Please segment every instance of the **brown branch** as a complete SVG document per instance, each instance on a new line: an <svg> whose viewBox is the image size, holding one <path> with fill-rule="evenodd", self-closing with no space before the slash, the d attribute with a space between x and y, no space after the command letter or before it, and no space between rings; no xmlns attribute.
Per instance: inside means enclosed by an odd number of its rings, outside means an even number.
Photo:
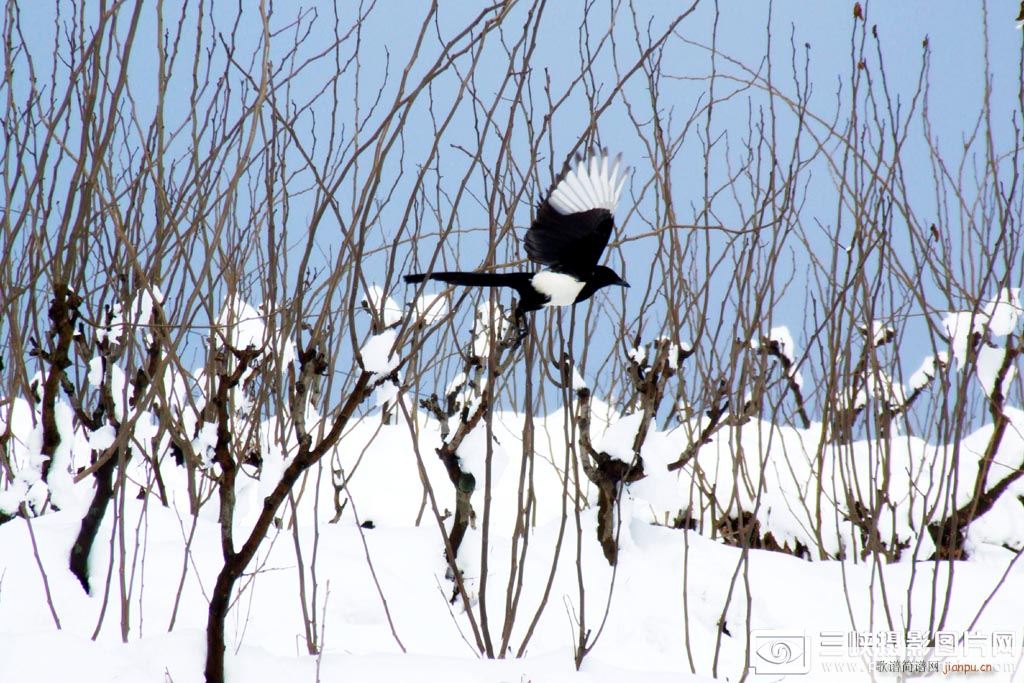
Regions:
<svg viewBox="0 0 1024 683"><path fill-rule="evenodd" d="M218 374L217 388L212 402L216 421L216 440L213 460L220 466L221 472L218 481L218 487L220 502L219 521L220 525L222 554L225 560L229 560L234 554L233 527L232 523L235 505L235 484L237 476L238 463L231 453L232 431L232 417L230 401L230 393L239 383L252 362L263 352L250 346L244 350L228 349L238 362L233 371L229 373L223 370ZM219 359L220 364L226 360L221 352Z"/></svg>
<svg viewBox="0 0 1024 683"><path fill-rule="evenodd" d="M721 379L713 399L711 408L707 411L708 423L701 431L697 439L689 444L677 460L667 466L668 471L676 471L687 465L698 453L703 446L710 444L714 435L729 422L722 422L730 404L727 391L728 387L724 379Z"/></svg>
<svg viewBox="0 0 1024 683"><path fill-rule="evenodd" d="M207 627L207 655L205 667L205 676L208 681L223 681L225 645L224 628L233 587L253 558L267 533L280 506L302 474L335 446L356 409L372 391L371 373L364 371L359 375L353 388L338 413L330 429L316 446L311 448L300 444L297 455L285 469L280 479L271 492L263 501L263 507L249 535L237 553L231 549L218 576L211 596Z"/></svg>
<svg viewBox="0 0 1024 683"><path fill-rule="evenodd" d="M54 296L47 311L50 322L50 336L53 342L49 352L38 348L35 353L50 366L43 384L41 419L43 428L41 454L44 458L41 467L42 480L47 481L53 458L61 441L61 437L56 420L56 403L58 394L63 383L67 381L65 371L71 364L68 353L75 337L75 322L79 316L78 309L83 300L65 284L58 281L54 286Z"/></svg>
<svg viewBox="0 0 1024 683"><path fill-rule="evenodd" d="M801 422L804 429L810 429L811 420L806 410L805 401L800 384L796 381L795 364L791 358L784 353L778 341L767 337L762 337L759 351L763 354L769 355L776 359L781 367L787 383L787 387L793 395Z"/></svg>
<svg viewBox="0 0 1024 683"><path fill-rule="evenodd" d="M988 402L993 421L993 432L978 463L978 472L975 479L972 495L968 502L955 510L943 520L928 525L928 530L935 544L937 557L947 559L963 559L967 527L976 519L990 510L1002 494L1018 479L1024 474L1024 466L1019 465L991 488L986 489L989 473L1010 421L1004 410L1006 396L1003 391L1003 384L1016 359L1024 349L1023 345L1014 344L1014 335L1007 337L1003 359L996 374Z"/></svg>
<svg viewBox="0 0 1024 683"><path fill-rule="evenodd" d="M648 364L646 358L640 359L634 355L629 356L629 373L635 389L634 402L639 402L640 421L632 443L632 461L627 463L595 448L591 438L591 392L586 386L576 390L575 420L578 430L579 446L583 456L580 460L585 475L598 489L597 535L604 555L610 565L616 565L618 552L615 512L622 486L643 479L646 475L641 452L649 432L651 422L660 406L668 381L675 373L675 367L683 356L681 350L667 338L659 338L654 343L655 351L653 363ZM568 383L572 370L572 362L566 353L561 362L563 381Z"/></svg>

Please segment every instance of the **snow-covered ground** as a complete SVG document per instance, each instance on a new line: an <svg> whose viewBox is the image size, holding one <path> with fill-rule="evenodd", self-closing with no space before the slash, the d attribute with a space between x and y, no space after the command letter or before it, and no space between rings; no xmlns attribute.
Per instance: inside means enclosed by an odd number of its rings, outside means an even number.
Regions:
<svg viewBox="0 0 1024 683"><path fill-rule="evenodd" d="M951 563L905 560L889 564L833 560L809 561L780 553L731 547L700 533L651 524L681 502L693 480L692 468L643 480L624 496L620 562L613 573L597 544L593 508L583 510L578 537L572 513L562 529L562 482L557 464L564 455L561 411L538 421L538 455L533 474L537 511L524 570L525 580L509 642L517 650L542 599L560 532L565 535L548 600L522 658L491 661L479 657L462 604L453 604L437 524L428 507L421 517L423 493L409 427L383 424L373 412L348 430L333 464L350 475L346 511L335 524L330 470L311 470L296 509L282 511L282 528L272 532L244 580L228 621L229 680L264 682L287 680L620 681L738 680L760 637L755 633L748 656L748 630L801 634L816 652L812 671L798 680L833 680L821 670L821 637L912 630L1014 634L1018 657L1024 601L1024 565L1001 543L1024 538L1017 508L991 512L1000 524L979 525L970 561ZM148 475L134 460L127 496L106 518L92 555L93 596L86 595L66 565L91 488L89 478L68 491L66 508L25 521L20 517L0 526L0 681L201 681L207 602L221 559L215 498L194 519L180 496L165 509L155 496L134 497ZM510 413L496 413L487 584L484 589L491 638L501 641L519 477L521 417ZM801 471L774 475L782 460L765 467L764 524L782 539L808 541L799 506L793 506ZM453 506L452 488L433 451L439 439L436 423L424 422L417 443L442 510ZM459 552L470 591L479 601L482 588L480 553L483 502L476 493L477 524ZM323 655L306 653L295 538L302 548L306 597L314 606ZM582 579L587 628L600 635L578 674L572 665ZM236 531L252 523L265 482L241 479ZM644 453L650 470L682 441L679 432L655 432ZM815 438L815 430L773 429L778 452L800 453L795 444ZM732 478L714 469L730 439L722 437L702 457L704 473L726 486ZM183 471L168 460L162 469L169 492L184 491ZM904 438L906 463L934 447ZM599 424L617 418L607 406L596 405ZM833 521L832 544L850 532ZM265 478L277 477L278 467L264 467ZM613 451L616 428L603 437ZM1007 447L1024 453L1019 436ZM113 514L124 519L112 535ZM767 438L751 426L749 439ZM484 466L466 456L468 470ZM1006 672L984 680L1011 680ZM848 680L864 680L863 667Z"/></svg>
<svg viewBox="0 0 1024 683"><path fill-rule="evenodd" d="M649 427L640 452L646 476L622 489L618 514L618 564L610 567L597 537L598 493L577 462L575 405L533 418L533 458L524 461L524 415L503 410L492 413L490 449L485 419L457 447L460 474L472 475L473 520L457 555L468 599L456 598L440 530L451 526L457 499L450 475L437 455L445 429L400 388L402 339L393 326L368 338L360 352L362 365L378 385L376 406L347 426L337 446L303 475L237 587L227 626L229 680L464 681L673 681L801 676L801 680L863 679L895 661L996 668L985 680L1020 679L1024 591L1024 477L1013 481L965 533L966 561L937 560L928 524L970 501L980 462L994 443L991 423L950 444L934 444L902 432L897 420L884 438L835 439L820 422L797 428L749 415L725 419L685 465L669 468L712 425L710 415L685 410ZM93 476L74 483L73 474L116 441L114 427L84 428L62 398L55 413L61 441L43 481L42 426L26 400L16 397L0 415L0 434L10 428L11 471L0 492L0 647L0 681L202 681L208 604L223 557L215 479L217 431L187 399L186 386L203 387L199 370L190 378L173 374L165 399L194 437L202 503L193 515L188 472L175 459L153 413L120 400L115 416L134 431L126 477L102 523L90 560L91 596L68 569L68 558L93 491ZM859 410L872 401L898 405L941 371L961 372L967 330L1009 335L1019 323L1019 292L1013 289L974 319L951 315L946 321L954 361L929 359L905 386L876 374L849 403ZM262 462L242 464L235 487L234 536L237 550L297 449L295 433L271 416L253 434ZM592 442L610 460L630 461L643 417L590 397ZM987 491L1024 466L1024 411L1004 406L1005 426L984 485ZM225 309L240 322L234 342L276 347L287 362L295 352L263 327L254 308L236 301ZM782 369L791 385L801 386L793 338L779 327L765 341L790 362ZM92 386L127 387L123 371L97 358L88 371ZM447 393L472 413L481 399L464 373L454 377ZM474 349L488 353L487 330L506 331L480 308ZM975 380L991 397L1000 363L978 364ZM752 543L790 552L743 548L737 521L756 527ZM243 387L231 389L239 426L251 407ZM587 378L573 367L571 387L581 402ZM638 368L651 355L642 344L628 354ZM385 312L399 309L375 293L367 297ZM875 538L855 521L875 514ZM312 431L321 418L310 406L304 423ZM532 496L525 533L519 511ZM161 505L153 463L168 499ZM868 329L878 345L888 328Z"/></svg>

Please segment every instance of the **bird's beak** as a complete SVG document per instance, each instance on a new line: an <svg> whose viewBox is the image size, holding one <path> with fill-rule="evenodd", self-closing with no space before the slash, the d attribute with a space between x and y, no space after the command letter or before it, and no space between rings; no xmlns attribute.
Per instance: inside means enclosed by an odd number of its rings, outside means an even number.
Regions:
<svg viewBox="0 0 1024 683"><path fill-rule="evenodd" d="M629 283L624 280L620 278L617 284L623 287L628 288L630 287Z"/></svg>

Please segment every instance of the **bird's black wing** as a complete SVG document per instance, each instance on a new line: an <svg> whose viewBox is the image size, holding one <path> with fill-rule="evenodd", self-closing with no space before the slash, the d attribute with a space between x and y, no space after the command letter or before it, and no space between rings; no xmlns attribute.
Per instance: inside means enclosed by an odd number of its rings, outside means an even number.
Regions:
<svg viewBox="0 0 1024 683"><path fill-rule="evenodd" d="M540 204L536 218L525 236L526 251L531 260L555 271L572 275L581 280L585 279L592 273L609 241L614 225L612 213L605 209L595 209L564 215L560 214L545 200Z"/></svg>
<svg viewBox="0 0 1024 683"><path fill-rule="evenodd" d="M581 279L588 278L598 263L614 229L613 212L625 181L625 174L620 172L619 158L611 161L606 152L592 154L587 160L580 160L576 169L571 169L557 180L548 196L538 207L537 215L525 237L525 248L530 259L555 271L565 273Z"/></svg>

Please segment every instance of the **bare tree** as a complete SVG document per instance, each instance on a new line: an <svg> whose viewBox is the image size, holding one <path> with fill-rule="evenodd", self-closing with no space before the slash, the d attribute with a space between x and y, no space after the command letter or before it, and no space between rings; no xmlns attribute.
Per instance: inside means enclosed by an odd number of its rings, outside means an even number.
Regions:
<svg viewBox="0 0 1024 683"><path fill-rule="evenodd" d="M1020 283L1024 280L1020 137L1024 92L996 101L987 52L977 116L952 147L938 131L932 104L932 48L925 39L908 88L866 7L850 16L848 68L828 97L812 80L812 51L791 33L781 41L770 13L764 62L748 65L719 46L719 5L705 2L714 23L700 42L688 38L698 2L652 18L635 2L583 3L568 65L550 60L550 2L421 7L404 45L375 44L389 10L373 2L295 9L266 2L229 9L203 2L56 5L42 48L15 0L5 3L0 238L0 474L0 523L36 517L69 505L73 486L89 482L90 500L66 562L86 592L101 597L94 638L110 613L126 642L141 623L140 548L132 545L133 501L182 514L181 572L169 628L175 625L201 512L215 517L222 551L207 611L207 681L223 681L228 616L254 582L279 530L291 532L308 653L323 653L318 529L311 548L298 527L320 522L322 491L333 497L333 522L358 518L365 556L397 646L404 649L373 563L355 492L381 432L409 437L419 509L411 523L433 525L451 618L483 657L523 656L568 575L576 667L594 648L607 624L630 523L656 524L737 547L708 662L690 652L690 667L718 675L737 602L751 630L750 562L756 550L876 566L871 590L893 628L942 628L949 615L956 562L969 556L981 519L1018 494L1024 463L1015 449L1022 395ZM601 145L631 150L632 173L606 258L632 281L631 293L602 294L574 310L536 312L520 344L501 294L403 286L402 273L453 268L488 271L528 267L517 233L534 218L535 204L576 153ZM884 565L909 557L950 567L927 615L911 615L912 595L889 591ZM367 419L375 428L352 467L341 465L349 432ZM650 483L662 483L673 495L630 506ZM557 510L555 531L536 532L540 507ZM501 481L510 481L515 510L497 509ZM537 500L541 476L557 482L555 501ZM102 543L110 547L108 567L90 563ZM37 550L53 622L61 624ZM611 577L606 592L590 588L596 575Z"/></svg>

